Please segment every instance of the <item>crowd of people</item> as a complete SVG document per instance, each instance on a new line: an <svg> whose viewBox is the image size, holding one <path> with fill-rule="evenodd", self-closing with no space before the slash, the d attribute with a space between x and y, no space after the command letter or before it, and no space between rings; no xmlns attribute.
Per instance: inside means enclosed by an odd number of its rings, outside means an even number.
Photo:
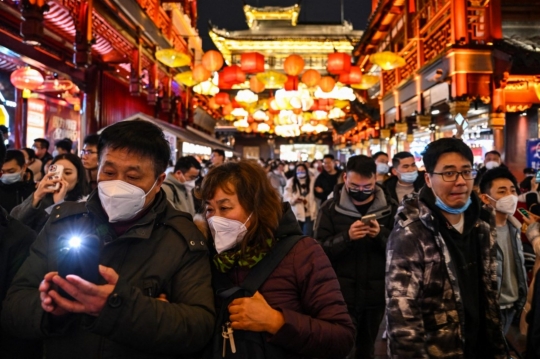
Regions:
<svg viewBox="0 0 540 359"><path fill-rule="evenodd" d="M487 152L483 168L475 168L471 149L458 138L443 138L428 144L422 155L423 170L412 153L355 155L342 164L329 154L311 162L228 160L222 150L214 150L208 162L188 155L170 164L171 150L160 128L146 121L119 122L85 138L79 157L72 151L73 143L67 139L56 141L54 154L49 154L50 141L36 138L33 148L7 149L0 143L0 293L1 305L0 358L372 358L379 329L384 326L389 358L481 358L540 357L539 331L540 321L540 281L535 280L540 261L535 259L540 250L540 200L533 170L525 169L526 180L519 184L496 151ZM527 352L519 353L506 338L512 327L527 336Z"/></svg>

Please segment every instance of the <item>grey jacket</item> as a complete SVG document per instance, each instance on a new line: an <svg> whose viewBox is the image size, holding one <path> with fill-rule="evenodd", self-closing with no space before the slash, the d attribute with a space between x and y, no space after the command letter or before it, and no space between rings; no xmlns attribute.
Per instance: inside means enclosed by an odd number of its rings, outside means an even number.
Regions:
<svg viewBox="0 0 540 359"><path fill-rule="evenodd" d="M65 202L54 207L49 220L30 250L30 255L17 274L5 300L2 315L2 326L15 335L27 338L43 338L48 358L132 358L136 359L165 358L189 358L193 352L202 349L211 336L214 324L214 301L210 280L210 269L205 239L193 223L189 215L175 210L160 192L150 210L122 235L117 236L101 206L96 190L85 203ZM38 287L46 273L58 270L59 237L71 233L97 235L101 242L100 264L114 269L119 274L119 280L98 317L80 314L69 314L59 318L42 311ZM155 299L161 294L165 294L168 302Z"/></svg>
<svg viewBox="0 0 540 359"><path fill-rule="evenodd" d="M170 201L174 208L180 211L188 213L194 216L195 214L195 207L192 193L186 189L186 187L174 177L174 173L169 173L166 178L162 186L163 191L164 191L168 200Z"/></svg>
<svg viewBox="0 0 540 359"><path fill-rule="evenodd" d="M443 236L437 227L433 213L419 198L418 194L405 196L396 216L396 223L387 243L386 286L388 349L391 358L464 358L464 340L465 314L456 272ZM505 340L502 333L497 288L497 268L495 238L488 224L478 218L475 225L480 248L483 290L483 303L485 321L486 339L491 345L485 352L491 352L494 358L507 358Z"/></svg>

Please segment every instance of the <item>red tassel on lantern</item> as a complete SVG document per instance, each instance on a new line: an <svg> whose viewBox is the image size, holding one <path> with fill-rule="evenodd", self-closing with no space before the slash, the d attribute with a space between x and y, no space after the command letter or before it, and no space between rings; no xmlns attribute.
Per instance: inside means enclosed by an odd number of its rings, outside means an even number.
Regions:
<svg viewBox="0 0 540 359"><path fill-rule="evenodd" d="M339 78L339 82L349 85L356 84L361 84L362 72L359 66L351 66L350 70L349 72L340 74Z"/></svg>
<svg viewBox="0 0 540 359"><path fill-rule="evenodd" d="M241 70L246 73L257 73L264 72L265 59L263 55L259 53L255 52L248 53L241 53Z"/></svg>
<svg viewBox="0 0 540 359"><path fill-rule="evenodd" d="M349 72L351 67L351 56L345 53L336 52L334 53L328 54L327 63L327 71L331 74L340 74L345 72Z"/></svg>
<svg viewBox="0 0 540 359"><path fill-rule="evenodd" d="M284 89L287 91L294 91L298 90L298 77L296 76L287 76L288 78L284 85Z"/></svg>
<svg viewBox="0 0 540 359"><path fill-rule="evenodd" d="M246 77L244 72L243 72L239 66L233 65L231 66L225 67L221 73L220 72L220 77L223 77L223 81L232 85L237 84L243 83L244 82Z"/></svg>

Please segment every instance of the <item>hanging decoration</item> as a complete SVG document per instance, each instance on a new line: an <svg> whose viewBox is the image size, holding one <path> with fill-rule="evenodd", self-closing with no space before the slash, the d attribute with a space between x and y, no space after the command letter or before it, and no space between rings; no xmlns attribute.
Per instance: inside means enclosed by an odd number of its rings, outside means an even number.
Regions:
<svg viewBox="0 0 540 359"><path fill-rule="evenodd" d="M377 53L370 55L369 60L374 64L378 66L384 70L393 70L401 67L405 65L406 63L405 59L398 55L392 52L388 51Z"/></svg>
<svg viewBox="0 0 540 359"><path fill-rule="evenodd" d="M351 66L350 70L351 71L340 74L339 78L339 82L348 85L356 84L360 84L362 80L362 72L359 66Z"/></svg>
<svg viewBox="0 0 540 359"><path fill-rule="evenodd" d="M249 81L250 83L250 89L255 93L259 93L265 90L265 84L259 80L256 76L252 76Z"/></svg>
<svg viewBox="0 0 540 359"><path fill-rule="evenodd" d="M183 85L188 87L192 87L198 83L193 79L193 75L192 71L185 71L187 72L182 72L174 76L174 80L178 83L183 84Z"/></svg>
<svg viewBox="0 0 540 359"><path fill-rule="evenodd" d="M258 80L265 84L266 88L275 88L282 87L287 80L287 76L281 73L271 70L266 72L257 74L256 77L257 75Z"/></svg>
<svg viewBox="0 0 540 359"><path fill-rule="evenodd" d="M361 82L358 84L352 84L351 87L355 89L359 89L363 90L371 88L373 86L378 83L380 79L379 76L368 74L363 74L361 78Z"/></svg>
<svg viewBox="0 0 540 359"><path fill-rule="evenodd" d="M235 65L231 65L233 66L228 66L223 69L220 74L220 78L224 78L223 79L224 82L232 85L236 84L240 84L244 82L246 78L246 76L239 66Z"/></svg>
<svg viewBox="0 0 540 359"><path fill-rule="evenodd" d="M338 75L350 71L351 63L351 56L348 54L339 52L335 52L328 55L327 62L327 71L331 74Z"/></svg>
<svg viewBox="0 0 540 359"><path fill-rule="evenodd" d="M205 68L202 64L198 64L193 67L193 68L192 72L194 81L200 83L209 79L211 75L211 72Z"/></svg>
<svg viewBox="0 0 540 359"><path fill-rule="evenodd" d="M297 76L303 71L305 64L305 62L301 56L294 54L288 56L285 60L283 65L285 73L290 76Z"/></svg>
<svg viewBox="0 0 540 359"><path fill-rule="evenodd" d="M284 85L284 89L288 91L294 91L298 90L298 82L299 84L298 77L296 76L289 76L291 75L287 76L287 80Z"/></svg>
<svg viewBox="0 0 540 359"><path fill-rule="evenodd" d="M335 80L332 77L328 76L323 76L319 82L319 86L322 91L327 93L331 92L334 88L336 83L335 84Z"/></svg>
<svg viewBox="0 0 540 359"><path fill-rule="evenodd" d="M29 67L23 67L11 72L10 80L14 87L20 90L23 90L23 97L28 98L33 90L37 89L43 84L44 80L42 74L38 71Z"/></svg>
<svg viewBox="0 0 540 359"><path fill-rule="evenodd" d="M311 69L309 69L302 75L301 80L302 82L310 88L312 88L316 87L321 79L321 76L319 72L315 70Z"/></svg>
<svg viewBox="0 0 540 359"><path fill-rule="evenodd" d="M156 51L155 55L156 59L167 66L175 68L177 67L181 67L189 65L191 63L191 59L189 55L183 53L171 48L172 49L164 49Z"/></svg>
<svg viewBox="0 0 540 359"><path fill-rule="evenodd" d="M264 72L265 68L265 58L262 54L255 52L251 52L247 53L241 53L241 70L245 73L252 74L257 73Z"/></svg>
<svg viewBox="0 0 540 359"><path fill-rule="evenodd" d="M231 104L231 102L229 94L224 92L220 92L215 95L215 100L217 105L222 105L222 106L226 105Z"/></svg>
<svg viewBox="0 0 540 359"><path fill-rule="evenodd" d="M224 61L222 56L221 53L215 50L210 50L205 53L204 54L202 58L202 64L208 71L212 72L219 71L223 65Z"/></svg>

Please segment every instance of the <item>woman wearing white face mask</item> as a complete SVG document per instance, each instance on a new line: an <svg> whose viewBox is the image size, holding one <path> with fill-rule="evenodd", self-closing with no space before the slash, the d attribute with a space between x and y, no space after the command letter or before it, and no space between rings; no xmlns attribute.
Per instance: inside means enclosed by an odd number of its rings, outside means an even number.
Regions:
<svg viewBox="0 0 540 359"><path fill-rule="evenodd" d="M227 163L210 171L197 194L206 204L206 217L211 235L211 249L214 291L222 294L216 298L218 319L209 357L230 357L233 348L241 358L250 357L244 350L250 345L246 337L257 338L261 350L272 358L312 358L345 357L353 345L354 330L335 276L328 259L319 245L312 238L303 237L297 221L288 203L282 204L278 194L272 187L263 170L254 162L242 161L237 163ZM288 244L293 246L275 264L270 273L262 279L262 285L252 287L247 283L270 263L269 259L273 258ZM252 293L247 289L255 287Z"/></svg>
<svg viewBox="0 0 540 359"><path fill-rule="evenodd" d="M501 311L501 318L504 334L507 334L515 314L520 312L525 303L527 295L527 281L521 236L521 224L513 215L516 211L518 200L518 182L507 168L499 167L485 172L479 186L481 192L480 197L484 204L484 215L480 217L490 224L492 232L496 237L497 247L497 273L499 289L499 303Z"/></svg>
<svg viewBox="0 0 540 359"><path fill-rule="evenodd" d="M285 187L283 200L290 203L292 210L296 217L304 234L309 236L313 236L313 223L318 213L318 209L314 194L314 180L305 164L298 164L294 171L294 176L287 180L287 183Z"/></svg>

